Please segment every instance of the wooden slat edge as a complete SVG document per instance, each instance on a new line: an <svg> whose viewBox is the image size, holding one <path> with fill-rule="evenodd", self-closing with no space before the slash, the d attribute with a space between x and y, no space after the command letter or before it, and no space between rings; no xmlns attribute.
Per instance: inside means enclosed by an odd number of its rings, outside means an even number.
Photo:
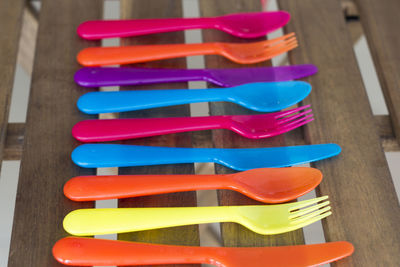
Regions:
<svg viewBox="0 0 400 267"><path fill-rule="evenodd" d="M318 195L329 195L333 214L323 221L325 237L327 241L347 240L355 245L355 253L350 257L338 262L338 266L396 266L400 260L400 233L397 228L400 223L400 209L393 183L374 122L372 112L357 64L349 34L346 28L342 10L338 1L324 0L279 0L281 8L290 12L293 18L286 28L287 32L296 32L300 46L290 54L290 61L294 64L312 63L318 66L319 72L308 79L313 86L313 90L305 102L312 103L315 121L306 128L306 137L311 144L326 143L338 143L342 148L341 154L331 159L317 162L312 164L323 172L324 178L317 191ZM379 244L379 249L375 249L371 244Z"/></svg>
<svg viewBox="0 0 400 267"><path fill-rule="evenodd" d="M375 121L375 126L381 139L382 146L385 152L389 152L400 151L400 147L398 141L394 136L391 119L389 115L377 115L373 117Z"/></svg>
<svg viewBox="0 0 400 267"><path fill-rule="evenodd" d="M0 0L0 77L0 169L1 167L1 162L4 157L4 148L7 130L7 127L11 97L14 79L18 48L18 42L21 30L23 9L25 5L25 1L21 0L13 1L15 0Z"/></svg>
<svg viewBox="0 0 400 267"><path fill-rule="evenodd" d="M400 141L400 107L398 103L400 103L400 54L399 49L400 37L393 32L399 24L400 2L388 0L384 1L364 0L355 0L360 14L360 18L369 47L375 66L388 109L392 119L391 121L396 138Z"/></svg>
<svg viewBox="0 0 400 267"><path fill-rule="evenodd" d="M85 92L92 91L97 89L84 89L75 84L73 76L80 67L76 61L76 54L85 47L100 45L95 41L84 41L77 36L76 29L79 24L86 20L100 19L102 15L103 0L83 1L42 0L37 42L27 116L22 158L17 192L8 266L12 267L29 266L62 266L52 257L52 248L56 241L68 235L63 229L62 223L65 215L74 209L94 207L94 202L83 202L79 203L68 200L63 193L63 186L68 179L80 175L95 175L95 169L83 169L74 165L71 159L71 152L79 143L71 136L71 129L77 121L95 117L82 114L76 107L76 100Z"/></svg>

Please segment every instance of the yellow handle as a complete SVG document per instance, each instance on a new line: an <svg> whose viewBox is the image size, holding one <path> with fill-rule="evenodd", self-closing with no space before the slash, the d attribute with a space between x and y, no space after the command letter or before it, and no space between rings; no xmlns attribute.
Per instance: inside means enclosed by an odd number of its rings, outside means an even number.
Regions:
<svg viewBox="0 0 400 267"><path fill-rule="evenodd" d="M184 225L219 222L236 221L236 214L234 211L235 207L189 207L167 208L121 208L99 209L80 209L70 212L64 219L63 224L65 231L73 235L84 236L129 232Z"/></svg>

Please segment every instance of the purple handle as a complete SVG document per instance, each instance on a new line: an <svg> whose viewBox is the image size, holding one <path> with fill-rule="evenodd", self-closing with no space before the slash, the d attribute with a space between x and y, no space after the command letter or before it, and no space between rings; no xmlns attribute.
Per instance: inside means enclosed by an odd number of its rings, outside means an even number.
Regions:
<svg viewBox="0 0 400 267"><path fill-rule="evenodd" d="M109 67L105 68L97 67L86 67L88 68L83 68L77 71L74 77L76 83L82 86L87 87L115 86L134 85L157 83L182 82L203 80L207 73L203 70L167 69L136 68L131 68L127 67L123 68L117 68Z"/></svg>
<svg viewBox="0 0 400 267"><path fill-rule="evenodd" d="M169 19L146 19L124 20L105 20L87 21L79 25L77 32L79 36L85 39L93 40L106 38L135 36L156 33L175 31L190 29L212 28L215 23L215 18L171 18Z"/></svg>
<svg viewBox="0 0 400 267"><path fill-rule="evenodd" d="M267 82L286 81L298 79L312 75L317 72L317 66L310 64L299 65L276 67L242 68L226 69L152 69L148 68L110 67L105 68L97 67L93 67L83 68L77 71L75 75L75 81L80 85L86 87L117 86L146 84L153 83L183 82L204 80L223 87L232 87L253 82Z"/></svg>

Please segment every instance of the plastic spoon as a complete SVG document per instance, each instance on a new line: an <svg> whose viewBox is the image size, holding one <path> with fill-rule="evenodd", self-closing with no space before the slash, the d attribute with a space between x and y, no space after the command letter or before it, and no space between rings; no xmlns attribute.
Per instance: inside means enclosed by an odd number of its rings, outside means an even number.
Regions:
<svg viewBox="0 0 400 267"><path fill-rule="evenodd" d="M142 90L128 91L106 92L93 92L87 93L80 97L77 103L78 109L85 113L92 114L129 111L184 104L199 102L216 101L225 101L232 102L250 109L261 112L272 112L281 110L297 103L305 98L311 91L311 85L305 82L299 81L289 81L287 82L255 83L241 85L236 87L213 89L197 89L189 90L185 89L169 90Z"/></svg>
<svg viewBox="0 0 400 267"><path fill-rule="evenodd" d="M91 201L118 198L125 198L184 191L216 189L228 189L237 191L253 199L266 203L279 203L289 201L297 198L313 190L322 181L322 173L317 169L305 167L292 167L290 168L270 168L254 169L247 171L232 174L218 175L131 175L97 176L79 176L71 179L64 185L64 192L65 196L74 201Z"/></svg>

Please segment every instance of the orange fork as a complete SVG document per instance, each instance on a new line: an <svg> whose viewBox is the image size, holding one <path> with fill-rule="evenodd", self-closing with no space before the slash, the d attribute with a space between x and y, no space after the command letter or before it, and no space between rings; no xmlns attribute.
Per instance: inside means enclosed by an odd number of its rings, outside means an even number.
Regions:
<svg viewBox="0 0 400 267"><path fill-rule="evenodd" d="M334 261L339 260L352 254L354 249L352 244L344 241L319 244L275 247L247 247L243 248L223 247L205 247L183 246L163 245L91 238L68 237L60 240L53 246L53 256L62 264L74 266L110 266L173 264L210 264L221 267L266 267L264 266L284 267L288 266L295 267L315 266L329 263Z"/></svg>
<svg viewBox="0 0 400 267"><path fill-rule="evenodd" d="M92 47L84 49L78 54L77 59L80 64L85 66L120 65L172 58L199 55L219 54L237 63L246 64L250 64L264 61L295 48L298 44L293 32L274 39L257 42L247 43L210 43L188 44L174 44L152 45L123 46L119 47Z"/></svg>

